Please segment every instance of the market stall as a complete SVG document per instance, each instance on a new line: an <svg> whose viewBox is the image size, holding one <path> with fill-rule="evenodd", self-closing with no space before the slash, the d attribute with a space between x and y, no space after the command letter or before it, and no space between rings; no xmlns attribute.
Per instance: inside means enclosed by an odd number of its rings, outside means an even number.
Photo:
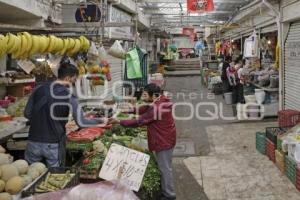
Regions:
<svg viewBox="0 0 300 200"><path fill-rule="evenodd" d="M82 35L78 37L66 32L63 36L52 34L47 35L24 32L0 34L0 58L9 64L1 66L1 74L0 81L3 97L0 101L1 110L0 115L1 150L0 154L0 178L0 199L19 199L45 193L60 192L65 189L75 187L82 183L88 183L103 184L104 192L109 193L114 189L106 189L106 185L118 185L119 183L104 182L104 180L111 181L115 179L100 178L99 174L110 148L112 144L121 144L122 148L126 148L130 151L139 150L135 152L149 157L149 161L141 169L145 172L138 172L126 168L127 172L118 178L121 182L126 181L129 175L135 174L139 175L138 185L134 190L136 194L132 192L131 182L122 183L123 190L115 191L114 195L127 194L133 198L137 195L144 199L153 199L160 189L160 174L152 153L148 152L145 130L137 129L124 130L120 127L105 126L80 129L71 117L67 126L68 139L67 144L67 167L46 168L45 164L39 162L30 165L24 159L24 151L27 145L29 126L28 120L24 116L24 110L31 92L38 86L50 81L56 80L59 63L64 62L72 63L79 70L79 77L74 88L80 102L88 104L83 109L83 115L87 118L111 117L118 112L118 107L122 102L136 104L136 98L128 97L123 97L123 82L125 74L128 81L139 81L139 87L143 87L148 81L146 56L138 57L144 51L137 46L126 49L119 40L111 40L111 46L104 46L101 39ZM51 199L57 199L54 194L44 194ZM130 118L136 116L129 116L118 114L117 117ZM140 146L142 140L144 146ZM122 66L125 61L126 67Z"/></svg>

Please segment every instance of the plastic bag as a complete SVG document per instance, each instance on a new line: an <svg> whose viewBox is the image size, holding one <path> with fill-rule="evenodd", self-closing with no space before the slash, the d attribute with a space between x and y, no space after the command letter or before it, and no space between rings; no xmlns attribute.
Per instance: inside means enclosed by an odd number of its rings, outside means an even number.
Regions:
<svg viewBox="0 0 300 200"><path fill-rule="evenodd" d="M106 51L104 47L102 45L99 49L98 53L99 55L100 60L107 60L107 56L108 56Z"/></svg>
<svg viewBox="0 0 300 200"><path fill-rule="evenodd" d="M140 62L139 56L138 52L136 48L132 49L134 50L129 51L126 55L127 73L127 74L128 79L131 79L142 78L142 74Z"/></svg>
<svg viewBox="0 0 300 200"><path fill-rule="evenodd" d="M124 59L126 54L126 53L121 44L120 41L116 40L109 50L108 53L109 54L112 56L116 57L117 58Z"/></svg>
<svg viewBox="0 0 300 200"><path fill-rule="evenodd" d="M47 200L51 199L60 200L139 200L139 198L130 190L124 185L119 182L116 181L112 182L104 181L99 183L91 184L81 184L75 187L68 189L55 192L47 193L27 198L24 200Z"/></svg>

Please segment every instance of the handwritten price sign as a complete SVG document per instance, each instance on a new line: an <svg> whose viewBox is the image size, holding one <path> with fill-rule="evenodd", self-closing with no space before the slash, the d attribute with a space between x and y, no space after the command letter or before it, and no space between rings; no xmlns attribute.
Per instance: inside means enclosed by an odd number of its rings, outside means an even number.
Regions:
<svg viewBox="0 0 300 200"><path fill-rule="evenodd" d="M149 155L142 153L120 145L116 144L112 144L109 150L100 172L99 177L106 180L110 181L120 179L126 183L130 188L132 190L138 192L142 182L150 157Z"/></svg>

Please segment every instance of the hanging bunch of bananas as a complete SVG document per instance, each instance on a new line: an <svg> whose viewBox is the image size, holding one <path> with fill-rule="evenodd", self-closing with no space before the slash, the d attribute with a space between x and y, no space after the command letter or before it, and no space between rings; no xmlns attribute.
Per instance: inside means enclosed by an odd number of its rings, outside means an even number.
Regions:
<svg viewBox="0 0 300 200"><path fill-rule="evenodd" d="M22 33L15 34L9 33L5 36L0 34L0 57L6 54L11 54L13 59L25 59L30 57L36 54L44 54L49 53L61 55L66 55L71 56L79 52L87 52L90 47L90 42L85 36L81 36L77 39L69 38L62 39L52 35L47 36L43 35L32 35L27 32L20 32Z"/></svg>

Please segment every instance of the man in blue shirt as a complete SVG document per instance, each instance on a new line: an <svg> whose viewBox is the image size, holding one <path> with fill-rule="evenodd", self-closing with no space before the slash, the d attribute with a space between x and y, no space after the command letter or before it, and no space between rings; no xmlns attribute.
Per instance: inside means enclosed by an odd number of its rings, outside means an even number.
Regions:
<svg viewBox="0 0 300 200"><path fill-rule="evenodd" d="M25 154L25 158L29 164L45 160L48 167L56 167L65 165L66 128L65 127L71 108L73 117L78 125L82 127L96 126L101 123L105 123L107 120L106 118L100 119L86 119L81 108L78 105L78 99L74 96L70 90L75 83L79 73L77 68L69 62L61 63L61 64L58 70L58 78L56 81L42 85L36 88L30 97L26 106L24 114L26 118L28 118L30 122L30 126L28 142Z"/></svg>

